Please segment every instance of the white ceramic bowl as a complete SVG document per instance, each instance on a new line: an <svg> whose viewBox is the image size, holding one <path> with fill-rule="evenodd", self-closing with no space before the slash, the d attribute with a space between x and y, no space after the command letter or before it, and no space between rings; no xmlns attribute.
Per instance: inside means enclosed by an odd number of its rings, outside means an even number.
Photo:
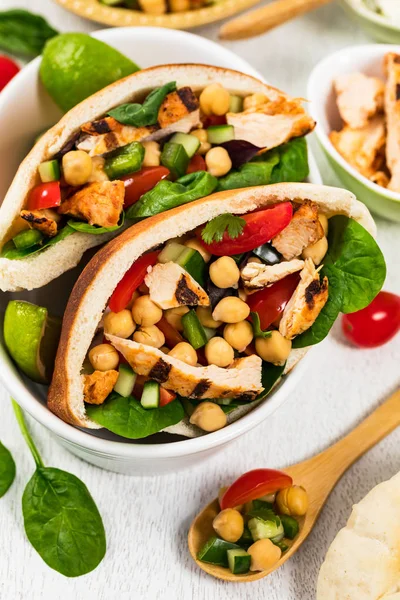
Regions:
<svg viewBox="0 0 400 600"><path fill-rule="evenodd" d="M156 439L159 443L135 443L118 437L105 430L94 431L81 430L65 423L46 408L46 388L30 381L18 372L2 344L0 344L0 378L12 397L39 422L51 431L59 442L79 457L101 467L126 474L149 475L168 472L191 466L209 456L240 435L259 424L278 408L296 387L307 365L307 357L303 360L265 402L240 420L224 429L196 439L166 442L174 437L159 433ZM32 143L34 136L57 120L59 112L40 85L38 73L41 58L37 58L21 71L0 95L0 117L2 132L0 139L0 191L4 194L20 161ZM113 46L145 67L163 63L196 62L207 63L237 69L260 78L259 74L246 62L231 52L216 44L192 34L164 29L140 28L125 28L99 31L95 36ZM80 271L75 269L42 289L28 293L1 295L0 309L3 313L9 298L22 298L47 307L56 314L62 314L67 298L67 294ZM321 183L319 174L311 155L310 160L311 171L310 182Z"/></svg>
<svg viewBox="0 0 400 600"><path fill-rule="evenodd" d="M362 175L345 160L334 147L329 138L329 134L332 130L341 128L341 119L337 108L333 84L333 80L339 75L358 71L373 76L377 76L384 79L383 64L383 57L388 52L400 53L400 46L379 44L371 44L345 48L328 56L318 63L310 75L308 83L308 98L310 102L309 109L317 124L315 131L317 138L334 170L346 188L350 189L360 201L364 202L372 212L391 220L400 222L400 194L386 189L372 182Z"/></svg>

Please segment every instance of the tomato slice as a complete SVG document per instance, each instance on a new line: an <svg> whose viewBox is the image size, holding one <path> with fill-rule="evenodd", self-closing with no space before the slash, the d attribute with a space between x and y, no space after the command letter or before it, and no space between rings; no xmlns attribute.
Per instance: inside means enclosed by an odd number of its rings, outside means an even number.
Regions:
<svg viewBox="0 0 400 600"><path fill-rule="evenodd" d="M392 293L381 291L375 298L369 306L355 313L343 315L342 320L342 329L345 336L352 344L362 348L370 348L380 346L386 343L395 336L400 329L400 297Z"/></svg>
<svg viewBox="0 0 400 600"><path fill-rule="evenodd" d="M138 201L143 194L153 189L158 182L166 178L170 173L166 167L162 166L155 167L144 167L140 170L131 174L121 177L121 179L124 183L125 191L124 208L127 208Z"/></svg>
<svg viewBox="0 0 400 600"><path fill-rule="evenodd" d="M12 60L8 57L4 56L0 56L0 92L4 88L15 75L20 71L20 67Z"/></svg>
<svg viewBox="0 0 400 600"><path fill-rule="evenodd" d="M187 170L186 174L188 174L200 171L206 171L207 169L206 163L203 157L197 154L195 154L191 159L188 167Z"/></svg>
<svg viewBox="0 0 400 600"><path fill-rule="evenodd" d="M135 291L143 282L149 266L152 266L156 263L159 252L151 252L138 258L126 273L115 289L109 301L109 307L112 312L119 312L126 308L132 298L132 296Z"/></svg>
<svg viewBox="0 0 400 600"><path fill-rule="evenodd" d="M176 398L176 393L172 391L164 389L165 388L160 387L160 401L159 406L161 407L165 406L171 402Z"/></svg>
<svg viewBox="0 0 400 600"><path fill-rule="evenodd" d="M275 283L273 285L253 294L249 295L246 301L249 306L251 311L258 313L262 330L266 330L273 323L279 318L298 285L300 278L299 273L294 273Z"/></svg>
<svg viewBox="0 0 400 600"><path fill-rule="evenodd" d="M287 487L291 486L293 482L290 476L281 471L269 469L257 469L248 472L239 477L226 491L220 502L222 510L229 508L233 508L242 504L259 498L267 494L273 493Z"/></svg>
<svg viewBox="0 0 400 600"><path fill-rule="evenodd" d="M156 325L162 332L165 337L165 342L167 346L171 349L175 347L179 343L185 341L179 331L177 330L163 317Z"/></svg>
<svg viewBox="0 0 400 600"><path fill-rule="evenodd" d="M230 238L227 231L224 232L223 239L219 242L213 242L210 244L206 244L201 237L201 232L198 239L208 251L217 256L232 255L250 251L269 241L278 234L290 223L293 213L293 209L290 202L283 203L274 205L269 208L239 216L246 221L246 223L241 234L235 239Z"/></svg>
<svg viewBox="0 0 400 600"><path fill-rule="evenodd" d="M61 196L60 183L58 180L53 182L43 183L34 187L30 192L27 205L28 210L37 210L58 207L61 203Z"/></svg>
<svg viewBox="0 0 400 600"><path fill-rule="evenodd" d="M202 119L204 129L206 129L211 126L222 125L226 124L227 123L226 116L224 115L210 115L208 116L204 116Z"/></svg>

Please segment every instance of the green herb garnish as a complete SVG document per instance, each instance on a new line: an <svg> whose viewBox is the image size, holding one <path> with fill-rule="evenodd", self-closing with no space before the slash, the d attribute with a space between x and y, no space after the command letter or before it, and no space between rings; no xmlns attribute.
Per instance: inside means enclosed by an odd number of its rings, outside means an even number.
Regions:
<svg viewBox="0 0 400 600"><path fill-rule="evenodd" d="M210 244L213 242L221 242L226 231L228 235L231 239L236 239L242 232L247 222L242 218L234 215L230 213L225 213L214 218L203 228L201 236L206 244Z"/></svg>
<svg viewBox="0 0 400 600"><path fill-rule="evenodd" d="M116 119L120 123L132 126L139 127L147 126L156 124L158 119L158 113L162 103L167 95L176 90L176 82L170 82L154 90L148 95L142 104L134 103L129 103L121 105L108 112L108 114Z"/></svg>

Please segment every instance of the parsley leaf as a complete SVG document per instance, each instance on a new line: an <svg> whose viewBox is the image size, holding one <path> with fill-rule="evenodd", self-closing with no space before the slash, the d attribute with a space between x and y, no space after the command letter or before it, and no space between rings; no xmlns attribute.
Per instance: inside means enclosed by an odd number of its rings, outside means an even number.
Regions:
<svg viewBox="0 0 400 600"><path fill-rule="evenodd" d="M230 213L226 213L218 216L211 220L205 227L202 232L202 238L206 244L211 244L213 241L218 242L222 241L225 232L227 229L228 236L232 239L237 238L242 232L246 222L242 217L235 216Z"/></svg>

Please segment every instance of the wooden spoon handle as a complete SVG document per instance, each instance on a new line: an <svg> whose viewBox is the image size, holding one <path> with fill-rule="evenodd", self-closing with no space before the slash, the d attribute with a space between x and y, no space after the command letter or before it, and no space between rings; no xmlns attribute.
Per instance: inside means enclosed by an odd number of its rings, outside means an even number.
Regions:
<svg viewBox="0 0 400 600"><path fill-rule="evenodd" d="M245 15L232 20L221 27L219 34L220 38L228 40L232 40L243 39L259 35L289 20L319 7L333 0L276 0L262 8L246 13Z"/></svg>

